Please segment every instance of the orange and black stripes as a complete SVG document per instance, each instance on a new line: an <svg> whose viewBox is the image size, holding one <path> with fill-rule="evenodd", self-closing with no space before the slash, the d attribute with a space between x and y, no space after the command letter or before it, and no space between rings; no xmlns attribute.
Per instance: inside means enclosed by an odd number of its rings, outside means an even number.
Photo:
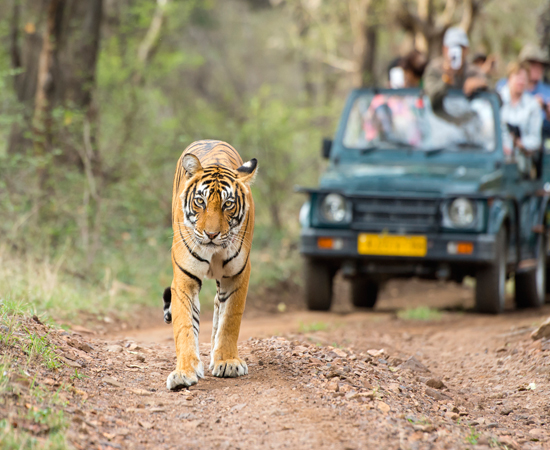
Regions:
<svg viewBox="0 0 550 450"><path fill-rule="evenodd" d="M167 378L167 387L171 389L194 384L203 376L203 366L200 359L198 342L200 304L198 295L204 278L215 278L217 287L213 325L211 367L213 376L231 377L245 375L248 371L246 362L238 357L237 343L241 319L244 311L251 268L250 253L254 227L254 205L250 188L256 173L257 161L253 159L244 163L235 149L224 142L213 140L194 142L182 154L177 165L174 178L172 208L173 235L172 258L174 276L171 289L165 290L164 299L165 322L173 324L178 366Z"/></svg>

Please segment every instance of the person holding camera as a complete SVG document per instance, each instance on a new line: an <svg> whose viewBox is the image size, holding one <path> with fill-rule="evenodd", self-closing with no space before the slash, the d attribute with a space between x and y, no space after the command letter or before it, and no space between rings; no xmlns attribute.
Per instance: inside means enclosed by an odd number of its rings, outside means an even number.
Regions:
<svg viewBox="0 0 550 450"><path fill-rule="evenodd" d="M463 90L464 94L469 97L477 91L488 88L487 76L475 65L469 64L466 59L469 48L469 40L465 31L459 27L451 27L446 31L443 41L443 56L435 59L430 62L427 67L424 76L424 90L430 98L434 109L442 108L443 99L446 95L448 90L453 88Z"/></svg>
<svg viewBox="0 0 550 450"><path fill-rule="evenodd" d="M509 65L507 83L499 92L503 102L501 109L501 117L503 133L503 142L504 152L512 159L516 161L521 172L532 178L536 176L533 165L533 160L537 157L542 145L541 133L543 119L540 113L540 107L536 98L527 92L529 80L529 64L516 62Z"/></svg>

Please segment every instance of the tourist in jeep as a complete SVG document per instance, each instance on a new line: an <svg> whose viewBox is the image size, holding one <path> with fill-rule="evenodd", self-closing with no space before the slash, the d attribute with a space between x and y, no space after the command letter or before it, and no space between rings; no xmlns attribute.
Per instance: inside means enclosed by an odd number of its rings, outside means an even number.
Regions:
<svg viewBox="0 0 550 450"><path fill-rule="evenodd" d="M501 115L503 134L503 147L505 154L518 163L518 168L525 176L533 178L537 175L532 162L538 157L542 142L541 137L542 123L543 119L541 114L539 105L535 97L527 92L529 67L524 63L512 63L508 70L508 80L505 86L499 92L503 102L501 109Z"/></svg>
<svg viewBox="0 0 550 450"><path fill-rule="evenodd" d="M467 63L466 59L469 48L469 41L466 32L458 27L452 27L447 30L444 36L443 45L443 56L435 59L430 62L427 67L424 76L424 90L430 98L434 111L442 109L443 99L447 94L448 90L453 88L463 90L464 94L469 97L477 91L488 87L487 78L483 72L475 65Z"/></svg>

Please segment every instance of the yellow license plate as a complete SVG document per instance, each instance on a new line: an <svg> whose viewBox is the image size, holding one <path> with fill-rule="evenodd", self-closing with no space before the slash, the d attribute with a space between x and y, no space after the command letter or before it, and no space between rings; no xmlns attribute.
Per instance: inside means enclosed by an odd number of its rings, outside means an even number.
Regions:
<svg viewBox="0 0 550 450"><path fill-rule="evenodd" d="M358 238L358 253L365 255L400 256L423 257L427 254L427 240L426 236L387 235L386 235L361 233Z"/></svg>

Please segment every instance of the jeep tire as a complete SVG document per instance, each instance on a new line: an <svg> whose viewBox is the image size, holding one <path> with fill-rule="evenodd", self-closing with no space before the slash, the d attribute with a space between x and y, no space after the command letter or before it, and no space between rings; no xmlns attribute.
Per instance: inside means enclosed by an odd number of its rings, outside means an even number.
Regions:
<svg viewBox="0 0 550 450"><path fill-rule="evenodd" d="M516 273L515 278L515 302L517 308L539 308L543 306L545 302L546 290L546 275L547 271L546 262L546 238L545 234L540 234L538 239L535 257L536 261L535 268L521 273Z"/></svg>
<svg viewBox="0 0 550 450"><path fill-rule="evenodd" d="M355 307L372 308L375 306L377 300L379 289L379 284L367 278L355 278L350 280L351 288L351 298L352 302Z"/></svg>
<svg viewBox="0 0 550 450"><path fill-rule="evenodd" d="M505 302L506 267L507 261L507 235L506 230L503 226L497 234L495 240L495 257L493 261L478 268L476 275L476 285L475 300L476 308L480 313L495 314L503 313Z"/></svg>
<svg viewBox="0 0 550 450"><path fill-rule="evenodd" d="M332 266L327 262L306 258L305 263L305 291L306 303L309 310L318 311L326 311L330 310L332 299L333 278L336 272Z"/></svg>

